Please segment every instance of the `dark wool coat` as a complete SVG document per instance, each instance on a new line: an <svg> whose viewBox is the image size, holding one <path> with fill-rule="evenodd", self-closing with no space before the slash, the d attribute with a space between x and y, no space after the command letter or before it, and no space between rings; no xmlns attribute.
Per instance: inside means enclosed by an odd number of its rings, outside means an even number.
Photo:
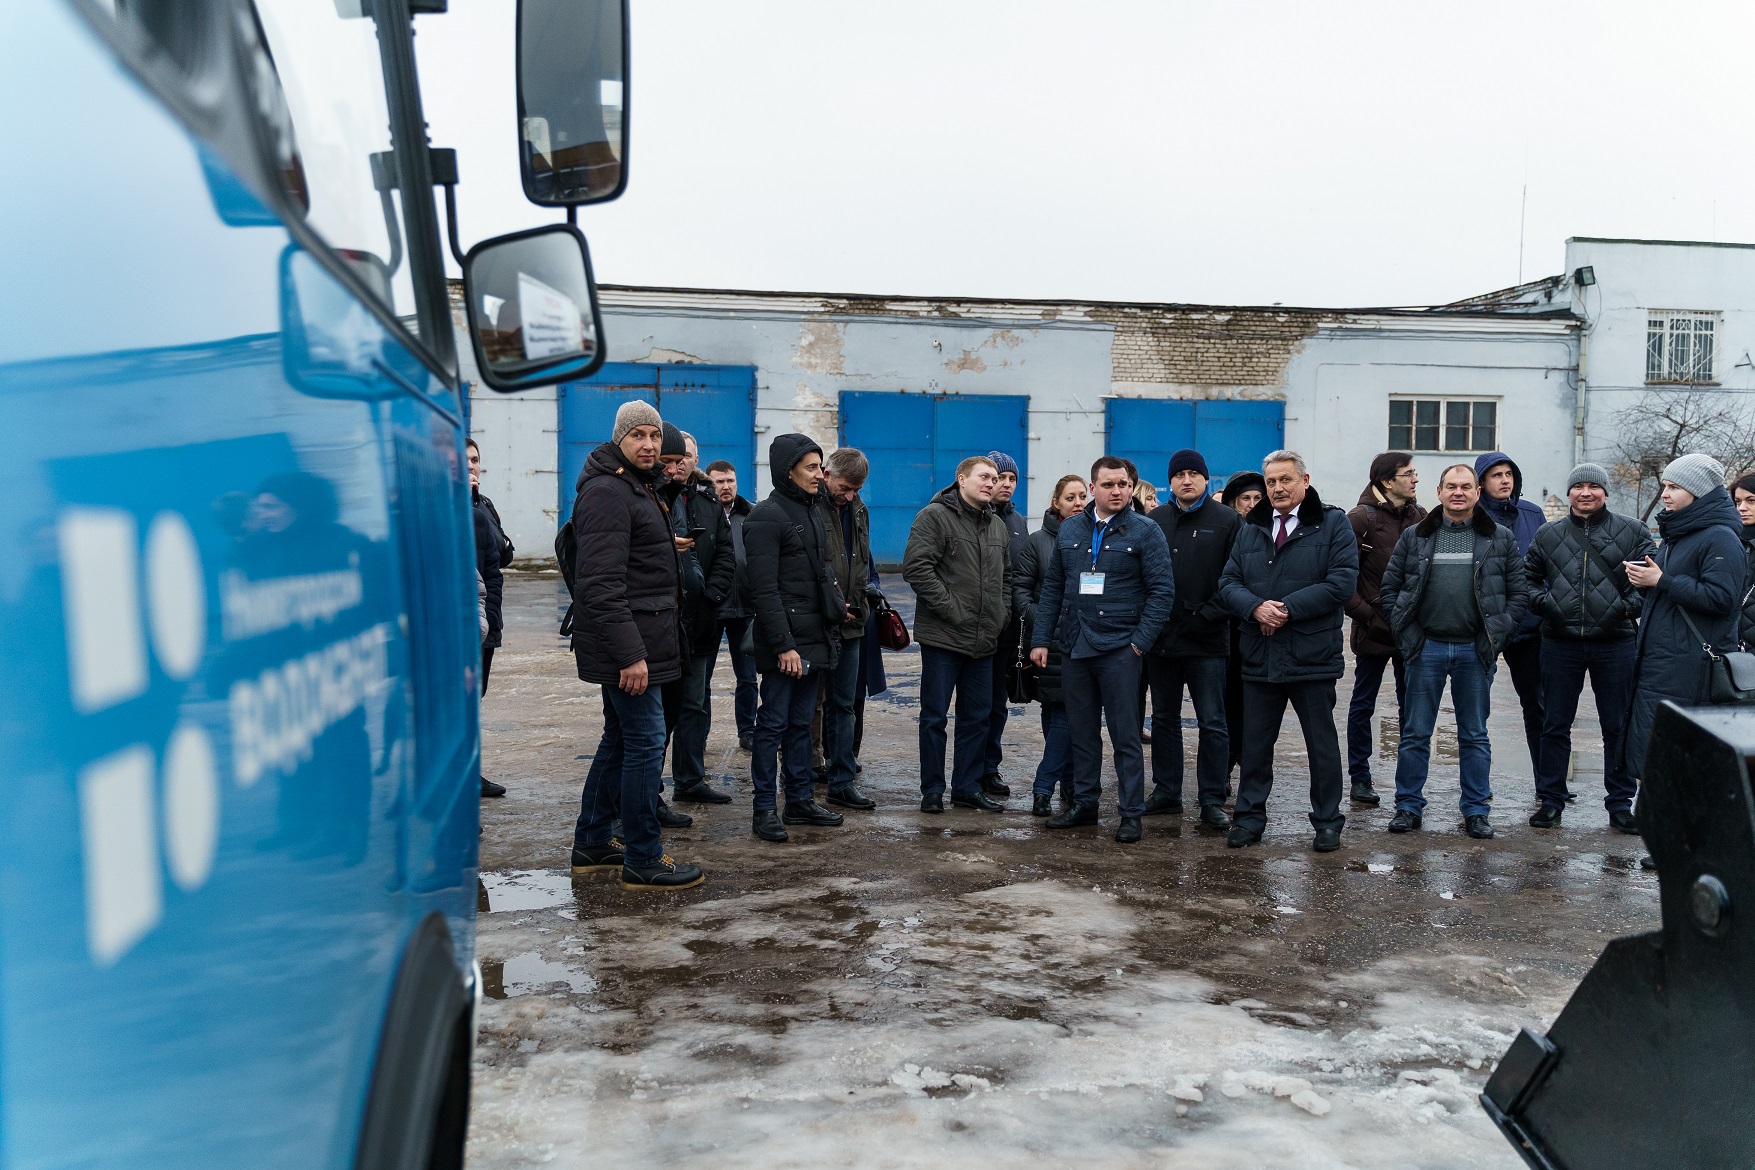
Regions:
<svg viewBox="0 0 1755 1170"><path fill-rule="evenodd" d="M841 625L839 631L845 642L863 638L873 608L866 594L871 575L871 556L869 546L869 515L865 502L856 493L848 505L852 540L851 557L844 537L841 508L830 499L827 489L819 489L816 500L821 511L827 539L827 561L831 575L851 615L851 620Z"/></svg>
<svg viewBox="0 0 1755 1170"><path fill-rule="evenodd" d="M1339 679L1343 671L1342 635L1343 607L1357 588L1359 548L1344 511L1323 504L1314 488L1310 488L1297 511L1299 526L1278 551L1273 543L1274 510L1265 498L1245 518L1220 583L1220 600L1239 621L1239 649L1242 677L1247 681L1278 684ZM1270 637L1264 637L1252 614L1267 600L1280 600L1289 610L1290 620Z"/></svg>
<svg viewBox="0 0 1755 1170"><path fill-rule="evenodd" d="M1426 517L1426 509L1414 502L1397 508L1389 504L1378 484L1368 484L1347 517L1358 542L1359 568L1358 586L1344 609L1353 620L1349 644L1356 655L1393 656L1399 653L1385 613L1379 607L1379 594L1382 576L1397 541L1405 530L1417 524Z"/></svg>
<svg viewBox="0 0 1755 1170"><path fill-rule="evenodd" d="M1741 528L1747 566L1741 603L1738 636L1740 644L1746 649L1755 648L1755 524Z"/></svg>
<svg viewBox="0 0 1755 1170"><path fill-rule="evenodd" d="M779 655L794 650L814 669L830 669L838 658L841 638L829 636L839 627L844 610L841 595L827 573L827 536L814 494L807 494L789 479L790 470L811 451L821 454L821 447L801 435L781 435L771 444L770 465L773 492L753 508L744 526L749 603L754 613L754 643L758 670L765 673L777 670Z"/></svg>
<svg viewBox="0 0 1755 1170"><path fill-rule="evenodd" d="M717 615L721 620L752 616L753 611L748 607L747 592L747 556L744 543L743 526L753 506L739 494L734 498L727 521L728 539L733 551L733 576L731 590L719 607ZM718 505L722 516L726 513L723 505Z"/></svg>
<svg viewBox="0 0 1755 1170"><path fill-rule="evenodd" d="M681 676L680 568L669 517L657 491L664 477L660 469L644 472L627 461L618 447L605 442L591 452L581 472L572 519L576 540L573 647L581 680L615 686L621 669L646 661L650 686L673 681Z"/></svg>
<svg viewBox="0 0 1755 1170"><path fill-rule="evenodd" d="M1071 655L1083 635L1093 650L1104 652L1131 645L1143 654L1152 648L1175 604L1175 577L1162 529L1141 512L1128 507L1110 518L1096 560L1095 570L1105 575L1102 595L1085 595L1080 592L1080 576L1093 568L1094 507L1094 503L1063 522L1055 536L1031 630L1031 648L1046 647L1057 637L1064 652Z"/></svg>
<svg viewBox="0 0 1755 1170"><path fill-rule="evenodd" d="M1027 538L1013 564L1011 575L1012 611L1021 616L1024 631L1033 630L1043 583L1062 521L1051 507L1044 516L1041 528ZM1051 637L1048 646L1047 667L1037 671L1039 682L1039 697L1043 703L1062 703L1061 672L1061 650L1057 639Z"/></svg>
<svg viewBox="0 0 1755 1170"><path fill-rule="evenodd" d="M1682 510L1659 512L1658 525L1663 542L1654 558L1664 574L1656 586L1645 590L1644 615L1640 623L1632 705L1624 744L1628 767L1635 776L1643 775L1646 748L1657 709L1665 699L1686 705L1704 702L1708 694L1708 661L1702 646L1702 638L1721 651L1735 647L1746 568L1739 517L1726 490L1717 487ZM1684 620L1684 610L1701 633L1697 639Z"/></svg>
<svg viewBox="0 0 1755 1170"><path fill-rule="evenodd" d="M1473 546L1473 574L1475 602L1483 625L1474 645L1481 665L1491 664L1519 626L1529 606L1529 588L1515 538L1509 530L1497 525L1478 504L1470 521L1476 537ZM1442 511L1433 512L1399 537L1382 580L1380 598L1404 661L1416 661L1427 639L1417 617L1429 577L1438 528L1444 519Z"/></svg>
<svg viewBox="0 0 1755 1170"><path fill-rule="evenodd" d="M1197 508L1185 512L1173 502L1159 506L1147 515L1162 529L1170 552L1175 583L1175 604L1152 650L1164 656L1226 657L1230 649L1230 616L1217 597L1218 584L1243 520L1236 510L1208 496Z"/></svg>
<svg viewBox="0 0 1755 1170"><path fill-rule="evenodd" d="M716 644L718 610L733 590L736 562L730 527L711 481L697 472L673 494L673 528L683 537L693 528L702 528L706 531L695 538L695 546L682 556L685 563L692 561L699 574L691 589L686 574L682 617L690 655L708 655Z"/></svg>
<svg viewBox="0 0 1755 1170"><path fill-rule="evenodd" d="M1627 640L1633 638L1644 597L1628 580L1623 561L1641 561L1657 549L1644 524L1604 509L1587 519L1571 514L1542 526L1531 543L1524 561L1531 592L1530 607L1540 619L1542 635L1559 640ZM1586 542L1595 555L1587 555Z"/></svg>
<svg viewBox="0 0 1755 1170"><path fill-rule="evenodd" d="M1008 529L989 505L978 510L968 507L954 484L940 491L915 517L905 549L902 575L916 594L915 640L924 645L977 658L994 653L1010 614Z"/></svg>
<svg viewBox="0 0 1755 1170"><path fill-rule="evenodd" d="M505 537L502 524L491 500L477 491L473 493L474 528L477 566L485 591L484 604L489 631L481 642L483 647L500 647L503 627L503 569L512 563L515 551L511 541Z"/></svg>

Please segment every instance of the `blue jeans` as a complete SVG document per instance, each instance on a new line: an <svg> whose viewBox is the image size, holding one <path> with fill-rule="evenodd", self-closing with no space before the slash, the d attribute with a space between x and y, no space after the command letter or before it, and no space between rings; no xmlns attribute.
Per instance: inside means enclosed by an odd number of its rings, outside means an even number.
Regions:
<svg viewBox="0 0 1755 1170"><path fill-rule="evenodd" d="M815 775L811 765L811 725L816 707L820 676L814 669L795 679L776 670L762 675L750 773L754 789L752 805L755 812L776 810L779 767L784 769L786 804L801 803L812 800Z"/></svg>
<svg viewBox="0 0 1755 1170"><path fill-rule="evenodd" d="M843 640L838 662L826 679L823 714L823 751L830 789L855 784L855 698L862 661L862 639Z"/></svg>
<svg viewBox="0 0 1755 1170"><path fill-rule="evenodd" d="M632 696L613 684L602 686L605 727L582 790L580 815L575 825L575 848L598 847L610 842L612 823L620 816L625 864L634 867L657 864L663 853L656 813L665 745L664 717L659 687L649 687L642 695Z"/></svg>
<svg viewBox="0 0 1755 1170"><path fill-rule="evenodd" d="M747 617L725 618L719 622L719 636L715 638L709 657L708 674L709 683L716 665L720 642L724 639L729 645L731 664L735 679L734 714L739 740L754 736L759 690L755 660L742 652L742 640L753 618Z"/></svg>
<svg viewBox="0 0 1755 1170"><path fill-rule="evenodd" d="M1063 703L1044 701L1042 705L1044 748L1034 779L1033 796L1051 796L1058 786L1064 803L1071 806L1073 793L1073 773L1070 736L1065 707Z"/></svg>
<svg viewBox="0 0 1755 1170"><path fill-rule="evenodd" d="M1200 804L1224 804L1230 745L1224 702L1226 658L1209 656L1163 656L1148 653L1145 662L1152 695L1152 778L1155 792L1181 802L1184 788L1184 750L1181 723L1182 693L1186 686L1195 714L1198 727L1196 771L1196 794Z"/></svg>
<svg viewBox="0 0 1755 1170"><path fill-rule="evenodd" d="M922 644L921 653L919 741L922 796L943 795L946 785L946 752L948 715L953 691L956 699L956 726L954 761L951 774L951 795L964 796L976 794L983 771L992 698L993 656L974 657Z"/></svg>
<svg viewBox="0 0 1755 1170"><path fill-rule="evenodd" d="M1422 792L1429 772L1430 746L1441 698L1448 678L1456 714L1461 778L1460 806L1463 817L1488 814L1492 797L1490 785L1491 747L1486 725L1495 663L1482 667L1473 642L1443 642L1427 639L1417 660L1408 664L1407 700L1402 723L1396 770L1396 808L1421 815L1427 803Z"/></svg>
<svg viewBox="0 0 1755 1170"><path fill-rule="evenodd" d="M1609 812L1631 810L1637 788L1620 750L1629 712L1637 648L1633 638L1616 641L1592 641L1542 638L1540 657L1543 697L1543 719L1540 763L1536 775L1536 792L1543 805L1565 807L1568 769L1571 755L1571 731L1587 671L1595 699L1605 751L1605 807Z"/></svg>
<svg viewBox="0 0 1755 1170"><path fill-rule="evenodd" d="M1119 816L1126 818L1142 816L1144 800L1144 759L1140 736L1141 721L1139 688L1142 660L1129 645L1084 659L1066 653L1062 659L1062 692L1066 708L1074 767L1075 805L1096 809L1099 800L1102 757L1102 723L1107 722L1117 779Z"/></svg>
<svg viewBox="0 0 1755 1170"><path fill-rule="evenodd" d="M1386 668L1392 665L1399 719L1406 705L1406 671L1404 663L1399 656L1377 655L1356 655L1354 679L1347 717L1347 745L1349 772L1352 783L1369 785L1372 781L1371 762L1376 754L1371 725Z"/></svg>

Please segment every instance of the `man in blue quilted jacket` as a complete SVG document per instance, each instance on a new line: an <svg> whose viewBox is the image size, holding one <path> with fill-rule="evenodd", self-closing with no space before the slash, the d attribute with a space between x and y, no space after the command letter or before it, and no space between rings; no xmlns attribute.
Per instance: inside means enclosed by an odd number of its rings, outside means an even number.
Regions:
<svg viewBox="0 0 1755 1170"><path fill-rule="evenodd" d="M1265 804L1273 785L1273 753L1288 702L1297 714L1308 754L1314 847L1319 853L1338 849L1345 818L1340 811L1344 774L1333 713L1336 700L1335 683L1343 671L1342 636L1343 607L1354 594L1358 576L1358 545L1344 510L1324 505L1310 483L1304 459L1293 451L1272 451L1262 463L1267 496L1246 516L1219 584L1219 600L1241 623L1239 645L1244 694L1243 743L1240 778L1228 846L1236 848L1258 843L1265 827Z"/></svg>
<svg viewBox="0 0 1755 1170"><path fill-rule="evenodd" d="M1031 661L1040 669L1046 669L1049 643L1057 637L1061 648L1062 690L1073 752L1074 802L1046 823L1051 829L1096 824L1102 756L1101 723L1106 720L1114 754L1120 821L1115 840L1124 844L1140 841L1144 799L1144 758L1141 742L1140 682L1143 654L1151 649L1174 606L1175 588L1170 552L1161 528L1132 506L1133 477L1122 459L1104 455L1092 465L1091 500L1084 511L1062 522L1046 569L1031 638Z"/></svg>

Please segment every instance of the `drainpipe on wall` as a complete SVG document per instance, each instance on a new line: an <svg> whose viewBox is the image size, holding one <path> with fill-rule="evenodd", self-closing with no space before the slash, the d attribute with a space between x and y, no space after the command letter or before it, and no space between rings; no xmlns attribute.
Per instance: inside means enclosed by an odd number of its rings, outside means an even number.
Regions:
<svg viewBox="0 0 1755 1170"><path fill-rule="evenodd" d="M1575 465L1582 463L1586 460L1585 446L1588 335L1590 326L1588 320L1581 326L1575 413L1575 450L1574 461Z"/></svg>

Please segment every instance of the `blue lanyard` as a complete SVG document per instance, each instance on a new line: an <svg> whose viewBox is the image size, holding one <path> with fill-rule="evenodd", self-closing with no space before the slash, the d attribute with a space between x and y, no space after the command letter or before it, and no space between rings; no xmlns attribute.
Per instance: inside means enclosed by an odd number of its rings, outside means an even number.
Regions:
<svg viewBox="0 0 1755 1170"><path fill-rule="evenodd" d="M1098 563L1098 559L1105 535L1108 529L1108 521L1094 524L1091 548L1091 571L1095 571Z"/></svg>

